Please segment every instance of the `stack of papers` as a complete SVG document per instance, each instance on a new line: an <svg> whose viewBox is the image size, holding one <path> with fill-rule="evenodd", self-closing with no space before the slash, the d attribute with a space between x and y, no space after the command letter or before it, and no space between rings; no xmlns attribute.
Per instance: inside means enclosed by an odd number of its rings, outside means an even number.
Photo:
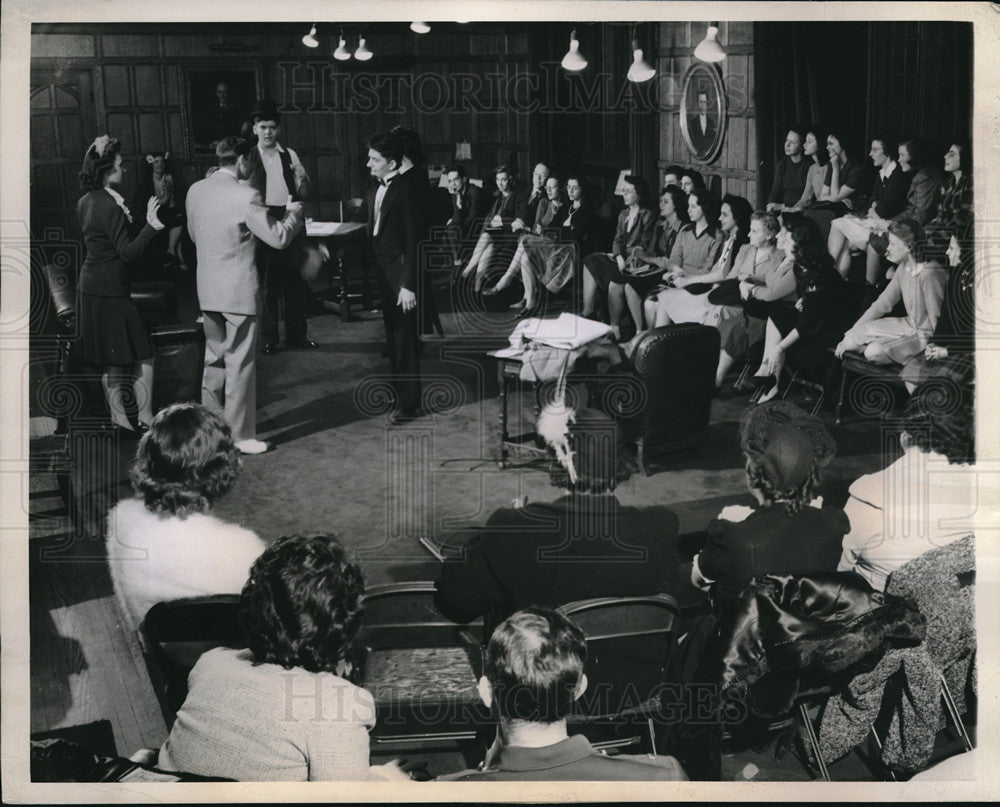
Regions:
<svg viewBox="0 0 1000 807"><path fill-rule="evenodd" d="M524 348L527 342L532 342L558 348L570 350L578 348L612 333L612 329L609 325L584 318L574 314L564 312L556 319L529 318L519 323L509 338L511 348L518 351Z"/></svg>

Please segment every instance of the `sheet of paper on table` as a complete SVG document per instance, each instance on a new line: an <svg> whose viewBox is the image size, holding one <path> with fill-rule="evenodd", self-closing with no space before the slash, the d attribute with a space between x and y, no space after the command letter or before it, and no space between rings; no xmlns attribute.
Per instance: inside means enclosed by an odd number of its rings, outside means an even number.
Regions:
<svg viewBox="0 0 1000 807"><path fill-rule="evenodd" d="M509 337L512 348L521 349L525 342L529 341L566 349L574 349L607 335L613 331L609 325L584 318L574 314L564 312L556 319L531 318L521 321Z"/></svg>
<svg viewBox="0 0 1000 807"><path fill-rule="evenodd" d="M354 222L320 222L311 220L306 222L305 232L307 236L316 237L331 236L351 232L365 226L364 223Z"/></svg>

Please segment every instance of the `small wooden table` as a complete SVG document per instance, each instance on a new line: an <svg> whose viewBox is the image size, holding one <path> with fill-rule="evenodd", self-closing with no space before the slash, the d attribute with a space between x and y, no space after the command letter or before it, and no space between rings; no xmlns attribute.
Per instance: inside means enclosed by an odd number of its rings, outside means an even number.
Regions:
<svg viewBox="0 0 1000 807"><path fill-rule="evenodd" d="M322 304L326 309L339 313L341 321L346 322L350 321L350 305L352 298L359 298L363 307L367 310L372 310L373 299L367 256L366 224L362 222L323 222L309 221L306 226L306 237L326 242L331 254L331 259L327 264L327 279L332 299L322 299ZM352 241L357 243L360 249L362 270L362 293L350 293L344 269L344 250Z"/></svg>

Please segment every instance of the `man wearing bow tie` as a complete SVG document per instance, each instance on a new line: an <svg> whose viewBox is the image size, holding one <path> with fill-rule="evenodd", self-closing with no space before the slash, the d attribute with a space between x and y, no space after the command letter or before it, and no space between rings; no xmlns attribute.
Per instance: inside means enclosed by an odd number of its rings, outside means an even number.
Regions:
<svg viewBox="0 0 1000 807"><path fill-rule="evenodd" d="M420 393L418 320L417 303L419 246L421 237L419 225L420 218L412 182L397 181L403 157L400 140L392 135L376 135L369 143L367 167L379 183L367 196L368 227L382 300L382 307L390 364L396 396L396 410L391 420L392 425L405 424L419 416Z"/></svg>

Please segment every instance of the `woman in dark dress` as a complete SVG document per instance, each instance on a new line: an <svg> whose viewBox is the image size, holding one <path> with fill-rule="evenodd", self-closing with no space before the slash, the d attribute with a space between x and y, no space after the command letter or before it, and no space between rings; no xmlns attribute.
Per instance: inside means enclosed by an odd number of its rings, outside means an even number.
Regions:
<svg viewBox="0 0 1000 807"><path fill-rule="evenodd" d="M104 368L103 382L112 418L123 415L134 430L143 434L152 420L153 346L139 312L130 298L129 264L135 262L163 225L157 218L159 203L154 195L147 201L145 224L134 238L129 237L133 217L121 196L111 186L120 183L124 175L120 141L105 135L98 138L87 150L79 176L81 188L86 193L78 200L76 208L87 255L79 275L79 329L78 354L83 361Z"/></svg>
<svg viewBox="0 0 1000 807"><path fill-rule="evenodd" d="M182 195L175 182L174 175L169 166L169 152L155 151L146 154L142 171L143 175L139 192L134 198L134 207L140 208L151 196L155 196L160 205L158 218L166 224L167 235L165 240L162 235L154 239L154 247L161 246L160 254L155 257L168 268L183 270L187 268L181 250L183 229L185 222L184 205Z"/></svg>
<svg viewBox="0 0 1000 807"><path fill-rule="evenodd" d="M834 347L855 321L859 300L859 287L846 283L834 267L833 259L824 248L811 221L796 221L787 229L798 298L792 306L785 302L768 303L765 309L768 315L765 337L764 357L756 376L767 379L771 387L761 399L761 403L776 395L780 375L786 361L809 377L822 378L824 364L833 363L830 348Z"/></svg>

